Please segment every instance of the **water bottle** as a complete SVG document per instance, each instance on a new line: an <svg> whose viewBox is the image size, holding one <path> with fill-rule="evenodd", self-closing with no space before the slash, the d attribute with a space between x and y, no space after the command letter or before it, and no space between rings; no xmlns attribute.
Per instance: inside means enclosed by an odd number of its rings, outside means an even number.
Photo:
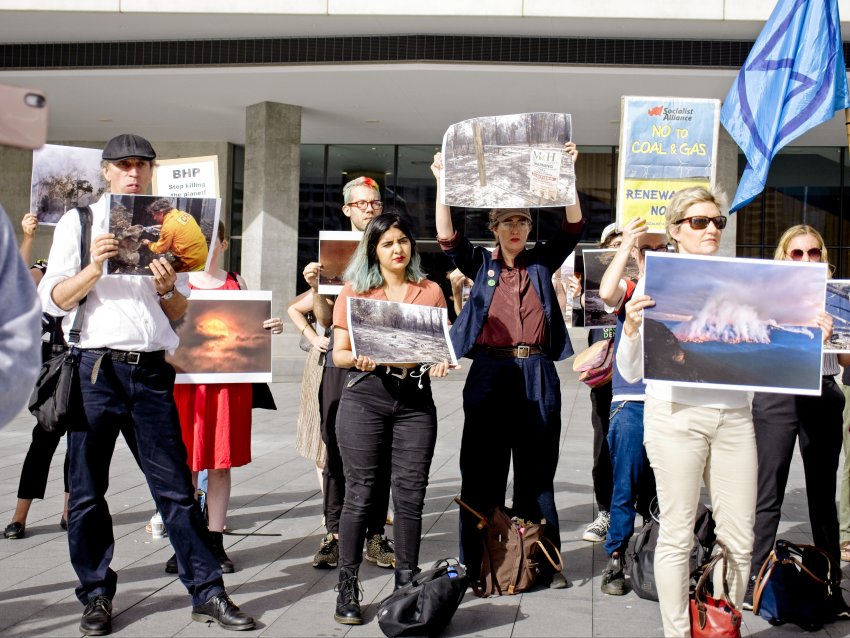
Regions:
<svg viewBox="0 0 850 638"><path fill-rule="evenodd" d="M162 518L158 511L157 511L151 519L150 521L151 529L151 534L152 538L156 539L160 539L164 537L164 526Z"/></svg>
<svg viewBox="0 0 850 638"><path fill-rule="evenodd" d="M455 566L449 566L446 573L448 578L454 578L458 577L458 575L457 570Z"/></svg>

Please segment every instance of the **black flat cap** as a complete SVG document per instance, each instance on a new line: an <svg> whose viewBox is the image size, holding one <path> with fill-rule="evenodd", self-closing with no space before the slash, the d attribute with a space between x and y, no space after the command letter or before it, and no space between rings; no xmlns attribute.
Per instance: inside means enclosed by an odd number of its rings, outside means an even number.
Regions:
<svg viewBox="0 0 850 638"><path fill-rule="evenodd" d="M109 140L105 146L102 153L102 159L109 161L116 161L129 158L139 158L149 160L155 160L156 154L152 146L149 141L142 137L134 134L121 134Z"/></svg>

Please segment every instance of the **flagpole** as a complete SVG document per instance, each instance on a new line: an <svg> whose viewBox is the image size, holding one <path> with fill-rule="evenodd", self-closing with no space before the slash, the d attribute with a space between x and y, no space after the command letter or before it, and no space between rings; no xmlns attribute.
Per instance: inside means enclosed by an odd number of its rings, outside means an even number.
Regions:
<svg viewBox="0 0 850 638"><path fill-rule="evenodd" d="M850 148L850 108L845 108L844 112L845 114L845 126L848 142L848 148Z"/></svg>

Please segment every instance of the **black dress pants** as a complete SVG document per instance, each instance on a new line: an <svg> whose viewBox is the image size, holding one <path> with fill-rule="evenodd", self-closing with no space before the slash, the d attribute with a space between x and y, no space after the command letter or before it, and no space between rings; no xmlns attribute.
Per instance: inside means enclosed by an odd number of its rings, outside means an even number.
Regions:
<svg viewBox="0 0 850 638"><path fill-rule="evenodd" d="M758 495L754 530L755 538L751 564L752 574L756 575L772 549L776 536L795 443L798 438L804 470L809 517L814 544L839 559L839 528L836 504L836 477L842 442L844 396L832 377L823 377L821 396L803 396L761 393L756 393L753 402L753 416L758 458Z"/></svg>

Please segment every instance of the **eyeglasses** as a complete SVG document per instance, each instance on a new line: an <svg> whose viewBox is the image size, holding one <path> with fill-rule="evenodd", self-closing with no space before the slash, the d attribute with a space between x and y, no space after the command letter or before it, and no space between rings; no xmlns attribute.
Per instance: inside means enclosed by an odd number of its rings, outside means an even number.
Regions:
<svg viewBox="0 0 850 638"><path fill-rule="evenodd" d="M667 244L657 246L645 246L638 248L639 252L643 255L647 252L668 252L668 248Z"/></svg>
<svg viewBox="0 0 850 638"><path fill-rule="evenodd" d="M526 229L530 228L531 222L527 220L521 220L517 221L503 221L499 223L509 230Z"/></svg>
<svg viewBox="0 0 850 638"><path fill-rule="evenodd" d="M684 218L673 223L677 225L687 222L693 230L705 230L711 221L718 230L725 228L727 222L727 218L721 215L713 217L701 216L695 216Z"/></svg>
<svg viewBox="0 0 850 638"><path fill-rule="evenodd" d="M812 248L805 252L800 249L796 249L792 250L787 253L793 261L802 261L804 254L808 256L810 261L819 261L822 256L822 249L818 248Z"/></svg>
<svg viewBox="0 0 850 638"><path fill-rule="evenodd" d="M355 206L362 211L366 211L370 205L374 211L381 211L384 206L383 202L376 200L369 201L363 200L352 202L347 203L346 206Z"/></svg>

